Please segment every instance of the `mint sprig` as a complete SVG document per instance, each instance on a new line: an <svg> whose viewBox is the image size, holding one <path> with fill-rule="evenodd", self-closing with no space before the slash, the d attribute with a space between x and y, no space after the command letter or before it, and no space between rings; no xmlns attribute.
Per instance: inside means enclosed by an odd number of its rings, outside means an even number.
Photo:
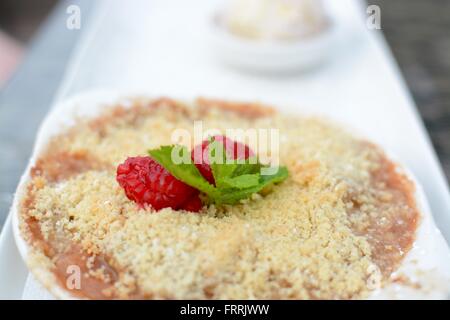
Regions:
<svg viewBox="0 0 450 320"><path fill-rule="evenodd" d="M209 160L212 172L215 180L216 186L209 183L200 173L190 157L190 153L187 148L179 145L164 146L149 151L150 156L159 163L175 177L180 180L204 193L207 197L210 203L221 204L234 204L243 199L249 198L251 195L260 191L264 188L283 181L288 177L288 171L286 167L278 167L275 173L270 175L261 175L261 169L266 167L259 163L257 157L251 157L247 159L231 159L227 156L225 148L222 143L213 140L209 146Z"/></svg>

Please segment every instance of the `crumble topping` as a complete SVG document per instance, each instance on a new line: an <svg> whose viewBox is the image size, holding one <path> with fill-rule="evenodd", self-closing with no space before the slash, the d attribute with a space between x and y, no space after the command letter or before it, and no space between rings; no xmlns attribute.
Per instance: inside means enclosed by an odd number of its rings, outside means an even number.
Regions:
<svg viewBox="0 0 450 320"><path fill-rule="evenodd" d="M255 104L242 117L238 104L202 99L190 106L167 99L153 101L137 101L131 109L116 107L94 120L80 120L78 125L52 140L32 171L32 178L21 211L23 234L41 255L36 263L49 265L62 285L68 263L81 263L87 279L77 295L92 298L186 298L193 299L216 298L226 299L327 298L364 298L377 284L373 279L386 278L393 272L412 245L418 216L414 201L412 184L376 146L357 139L335 125L324 120L281 115ZM148 149L169 144L173 130L183 128L192 132L194 120L203 120L203 127L225 130L231 128L278 128L280 132L280 160L290 171L289 178L265 195L255 195L237 205L220 207L210 206L197 215L165 208L157 213L139 208L127 198L115 180L115 167L130 155L145 155Z"/></svg>

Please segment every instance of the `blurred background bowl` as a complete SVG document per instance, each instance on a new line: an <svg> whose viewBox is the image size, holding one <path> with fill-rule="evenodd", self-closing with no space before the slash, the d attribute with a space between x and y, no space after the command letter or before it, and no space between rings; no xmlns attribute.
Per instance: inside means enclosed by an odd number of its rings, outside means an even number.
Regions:
<svg viewBox="0 0 450 320"><path fill-rule="evenodd" d="M280 73L292 72L310 69L319 65L332 55L333 47L337 41L340 27L331 18L323 29L314 34L294 40L266 40L250 39L238 36L230 32L222 22L222 18L220 12L213 17L210 24L209 41L214 54L219 60L228 65L236 67L240 69L259 72Z"/></svg>

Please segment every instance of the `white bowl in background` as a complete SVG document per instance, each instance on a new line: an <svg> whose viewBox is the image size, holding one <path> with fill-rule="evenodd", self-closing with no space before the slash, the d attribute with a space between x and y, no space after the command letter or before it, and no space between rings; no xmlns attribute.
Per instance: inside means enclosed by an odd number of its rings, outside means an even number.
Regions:
<svg viewBox="0 0 450 320"><path fill-rule="evenodd" d="M318 65L331 56L337 41L340 28L336 22L329 18L326 26L315 34L295 40L267 40L249 39L235 35L228 30L222 21L221 13L217 13L213 18L209 24L209 42L214 54L223 62L229 65L242 69L250 71L276 73L282 73L299 71L309 69Z"/></svg>

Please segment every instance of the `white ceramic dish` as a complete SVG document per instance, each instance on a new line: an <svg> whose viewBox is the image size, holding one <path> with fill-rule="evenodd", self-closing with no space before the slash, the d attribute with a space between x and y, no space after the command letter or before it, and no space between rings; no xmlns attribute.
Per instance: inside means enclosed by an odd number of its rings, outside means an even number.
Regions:
<svg viewBox="0 0 450 320"><path fill-rule="evenodd" d="M393 274L390 282L382 288L374 291L370 298L375 299L442 299L447 298L450 290L450 251L440 232L435 226L430 209L423 190L414 177L408 172L408 176L413 180L416 186L416 201L421 214L421 218L417 233L417 237L412 249L407 254L398 270ZM11 211L14 236L22 258L27 261L29 254L28 244L23 240L19 229L18 208L19 202L25 190L25 186L29 179L30 169L50 138L68 126L72 125L76 116L95 116L104 107L120 101L126 106L128 99L124 95L108 92L92 92L76 96L61 103L47 117L40 128L33 154L18 187ZM50 290L52 294L59 298L68 299L74 298L58 286L52 285L51 277L54 276L46 269L33 269L34 276ZM408 279L408 281L398 281L398 279Z"/></svg>
<svg viewBox="0 0 450 320"><path fill-rule="evenodd" d="M297 71L313 68L321 63L327 58L332 55L336 42L340 33L340 25L330 18L328 24L320 31L307 37L299 38L298 40L280 41L258 40L251 40L237 36L229 32L222 22L221 14L219 13L214 16L209 25L209 43L215 55L225 63L241 69L257 72L282 73L291 73Z"/></svg>

